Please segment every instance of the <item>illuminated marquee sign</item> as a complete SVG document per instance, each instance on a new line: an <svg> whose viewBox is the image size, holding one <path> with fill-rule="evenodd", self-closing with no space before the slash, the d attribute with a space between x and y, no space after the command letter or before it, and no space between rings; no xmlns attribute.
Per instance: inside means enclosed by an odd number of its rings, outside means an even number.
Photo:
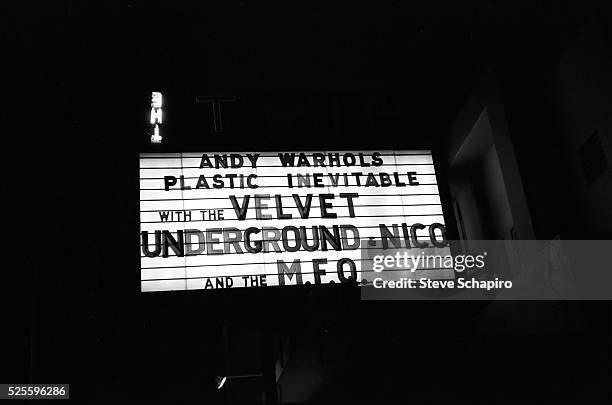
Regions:
<svg viewBox="0 0 612 405"><path fill-rule="evenodd" d="M146 153L140 154L140 225L141 291L152 291L230 288L339 282L350 283L363 281L361 248L366 240L383 237L401 239L409 246L418 247L439 243L444 239L444 221L432 157L430 151L330 151L332 152ZM452 277L452 270L422 270L422 277ZM443 272L435 276L426 272Z"/></svg>

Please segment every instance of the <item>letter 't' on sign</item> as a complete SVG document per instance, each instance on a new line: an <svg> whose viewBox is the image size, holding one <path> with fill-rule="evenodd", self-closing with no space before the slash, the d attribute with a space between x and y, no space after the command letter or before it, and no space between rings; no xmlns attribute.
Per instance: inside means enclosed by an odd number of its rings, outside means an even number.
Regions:
<svg viewBox="0 0 612 405"><path fill-rule="evenodd" d="M236 97L232 96L215 95L213 96L196 96L196 103L209 103L212 107L213 117L214 131L218 133L223 131L223 123L221 109L221 103L228 102L232 102L236 101Z"/></svg>

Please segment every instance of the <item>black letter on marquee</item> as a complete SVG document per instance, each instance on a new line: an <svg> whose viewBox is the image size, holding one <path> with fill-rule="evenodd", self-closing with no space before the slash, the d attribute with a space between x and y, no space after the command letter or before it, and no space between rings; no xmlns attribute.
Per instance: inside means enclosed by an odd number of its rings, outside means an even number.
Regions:
<svg viewBox="0 0 612 405"><path fill-rule="evenodd" d="M239 243L242 239L242 232L238 229L234 227L227 228L223 228L224 251L227 254L231 252L230 246L234 246L235 252L241 254L243 253Z"/></svg>
<svg viewBox="0 0 612 405"><path fill-rule="evenodd" d="M308 245L308 237L306 231L306 227L301 225L300 230L302 237L302 245L305 250L310 252L314 251L318 249L320 244L318 226L312 226L313 241L312 245Z"/></svg>
<svg viewBox="0 0 612 405"><path fill-rule="evenodd" d="M261 220L265 220L270 219L273 217L269 214L265 214L264 215L263 210L268 208L268 207L267 203L263 203L262 200L269 200L271 195L267 194L255 194L254 198L255 202L256 219Z"/></svg>
<svg viewBox="0 0 612 405"><path fill-rule="evenodd" d="M326 275L326 271L318 266L321 264L325 264L327 263L327 259L313 259L313 272L315 280L315 284L321 284L321 275Z"/></svg>
<svg viewBox="0 0 612 405"><path fill-rule="evenodd" d="M169 192L170 186L176 185L177 181L177 178L174 176L164 176L164 180L165 190Z"/></svg>
<svg viewBox="0 0 612 405"><path fill-rule="evenodd" d="M162 230L163 239L163 247L162 256L165 258L169 256L168 251L168 247L170 247L178 257L183 257L184 255L183 230L177 230L177 236L176 240L168 230Z"/></svg>
<svg viewBox="0 0 612 405"><path fill-rule="evenodd" d="M285 285L284 275L288 276L289 280L292 280L294 273L296 276L296 282L299 286L303 284L302 279L301 268L301 264L299 259L294 259L292 263L290 268L288 268L285 262L281 260L277 260L277 267L278 271L279 285Z"/></svg>
<svg viewBox="0 0 612 405"><path fill-rule="evenodd" d="M360 194L356 193L340 193L339 196L347 199L347 202L349 210L349 216L354 219L355 215L353 202L353 198L358 198Z"/></svg>
<svg viewBox="0 0 612 405"><path fill-rule="evenodd" d="M299 212L302 219L308 219L312 201L313 194L307 194L306 197L306 202L303 206L300 198L298 194L292 194L293 197Z"/></svg>
<svg viewBox="0 0 612 405"><path fill-rule="evenodd" d="M253 174L250 174L247 178L247 184L249 188L254 188L252 189L258 188L258 185L253 183L253 180L257 179L257 175Z"/></svg>
<svg viewBox="0 0 612 405"><path fill-rule="evenodd" d="M245 248L249 253L258 253L262 251L263 245L262 240L254 241L255 246L251 246L250 234L254 233L256 234L260 232L259 228L254 227L250 227L245 230L244 236Z"/></svg>
<svg viewBox="0 0 612 405"><path fill-rule="evenodd" d="M352 225L341 225L340 227L341 237L343 241L343 250L355 250L360 247L360 243L359 232L358 228ZM347 231L351 231L352 235L353 243L349 243L349 237Z"/></svg>
<svg viewBox="0 0 612 405"><path fill-rule="evenodd" d="M416 186L421 184L418 182L416 177L417 173L415 172L407 172L407 175L410 187L411 186Z"/></svg>
<svg viewBox="0 0 612 405"><path fill-rule="evenodd" d="M229 196L229 197L234 209L236 213L237 219L241 221L245 220L248 206L250 197L250 195L247 195L243 196L243 203L242 207L239 206L237 202L236 196L232 195Z"/></svg>
<svg viewBox="0 0 612 405"><path fill-rule="evenodd" d="M326 201L328 199L334 199L334 194L320 194L319 196L321 212L321 217L324 218L337 218L337 214L333 213L327 212L327 209L332 208L333 208L332 204Z"/></svg>
<svg viewBox="0 0 612 405"><path fill-rule="evenodd" d="M338 277L342 283L355 283L357 280L357 276L356 265L351 259L347 258L343 258L337 261L337 271ZM351 276L347 278L344 274L343 265L348 262L350 268Z"/></svg>
<svg viewBox="0 0 612 405"><path fill-rule="evenodd" d="M333 225L332 230L333 228L333 235L329 232L328 228L324 226L320 226L321 234L321 247L323 251L328 251L327 244L329 241L333 248L338 251L342 250L341 242L341 238L338 225Z"/></svg>
<svg viewBox="0 0 612 405"><path fill-rule="evenodd" d="M190 256L197 255L205 251L205 243L204 233L197 229L186 229L184 233L185 241L185 255ZM197 242L192 242L191 239L192 234L196 236L198 240ZM192 247L195 243L196 247L194 250Z"/></svg>
<svg viewBox="0 0 612 405"><path fill-rule="evenodd" d="M286 214L282 212L282 196L276 193L275 198L276 202L277 218L280 219L290 219L292 218L292 214Z"/></svg>
<svg viewBox="0 0 612 405"><path fill-rule="evenodd" d="M294 226L287 226L282 229L281 237L284 249L288 252L295 252L300 250L301 243L300 232L298 228ZM289 237L288 232L292 231L294 235L295 246L290 246L289 241Z"/></svg>
<svg viewBox="0 0 612 405"><path fill-rule="evenodd" d="M141 231L142 239L142 250L146 257L155 257L159 255L161 251L161 231L157 230L154 232L155 238L155 249L153 252L149 251L148 244L148 231Z"/></svg>
<svg viewBox="0 0 612 405"><path fill-rule="evenodd" d="M416 223L411 226L410 231L411 236L413 245L418 248L425 248L429 245L425 242L419 242L418 239L416 232L417 229L425 229L425 225L424 225L420 223Z"/></svg>
<svg viewBox="0 0 612 405"><path fill-rule="evenodd" d="M446 233L446 229L444 225L439 223L434 223L430 225L429 230L430 239L433 245L440 248L448 246L448 243ZM438 241L435 232L436 229L440 229L442 233L442 241Z"/></svg>
<svg viewBox="0 0 612 405"><path fill-rule="evenodd" d="M381 235L383 251L389 249L389 242L390 240L395 248L401 248L401 242L399 233L399 229L397 224L392 224L393 233L392 234L387 225L383 224L379 224L380 233Z"/></svg>

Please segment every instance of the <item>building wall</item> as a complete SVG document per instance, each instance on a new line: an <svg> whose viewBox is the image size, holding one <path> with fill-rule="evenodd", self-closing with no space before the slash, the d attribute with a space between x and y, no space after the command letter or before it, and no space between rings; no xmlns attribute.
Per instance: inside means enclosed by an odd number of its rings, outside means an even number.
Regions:
<svg viewBox="0 0 612 405"><path fill-rule="evenodd" d="M493 144L484 155L482 163L484 184L489 196L487 207L490 214L491 227L492 233L495 239L508 239L511 237L510 232L514 224L509 203L508 195L504 186L503 176L496 148Z"/></svg>
<svg viewBox="0 0 612 405"><path fill-rule="evenodd" d="M525 239L533 239L535 235L532 222L532 217L523 185L525 181L516 158L515 151L505 112L504 105L499 93L498 83L493 71L489 70L471 92L450 129L444 147L447 161L450 168L450 187L453 200L457 197L462 184L466 181L472 183L476 193L482 194L478 209L488 211L485 219L489 222L488 229L481 235L490 239L510 239L510 228L514 227L518 238ZM488 219L503 211L505 220ZM509 223L504 223L508 218L512 218L512 226L508 227ZM493 230L490 226L494 221Z"/></svg>
<svg viewBox="0 0 612 405"><path fill-rule="evenodd" d="M610 50L606 45L604 38L604 28L601 22L593 19L583 30L574 41L560 62L553 71L549 80L550 97L558 123L562 152L562 158L569 174L566 183L566 192L573 195L577 205L571 214L579 220L585 232L610 232L612 228L612 173L610 169L612 160L612 63L610 59ZM585 175L581 155L581 149L593 135L599 138L607 167L591 183ZM583 159L590 160L598 159L596 150L588 153Z"/></svg>

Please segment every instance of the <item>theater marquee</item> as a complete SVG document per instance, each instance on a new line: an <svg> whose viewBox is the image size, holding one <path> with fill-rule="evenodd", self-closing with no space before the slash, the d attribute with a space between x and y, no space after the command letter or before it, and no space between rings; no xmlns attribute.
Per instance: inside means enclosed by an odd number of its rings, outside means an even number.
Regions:
<svg viewBox="0 0 612 405"><path fill-rule="evenodd" d="M444 222L432 157L430 151L333 151L329 152L146 153L140 154L140 221L141 291L152 291L229 288L339 282L350 283L363 281L361 250L365 240L402 240L406 245L418 248L440 244L444 237Z"/></svg>

